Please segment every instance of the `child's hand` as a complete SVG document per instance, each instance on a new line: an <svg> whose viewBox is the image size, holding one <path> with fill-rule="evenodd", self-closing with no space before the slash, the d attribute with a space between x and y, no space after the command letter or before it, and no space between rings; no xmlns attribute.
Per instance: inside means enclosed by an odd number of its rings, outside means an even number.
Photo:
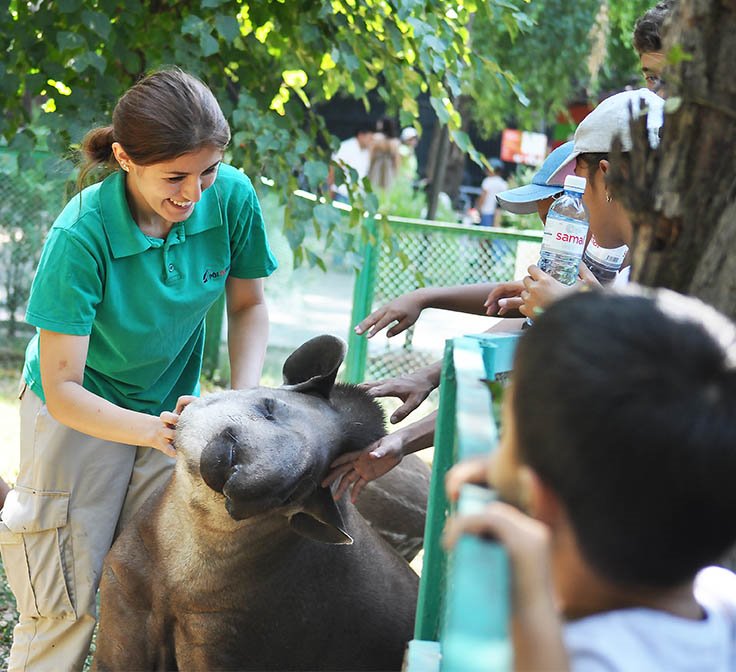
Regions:
<svg viewBox="0 0 736 672"><path fill-rule="evenodd" d="M524 289L523 281L499 282L489 294L484 304L486 308L486 314L490 316L513 316L522 302L518 297Z"/></svg>
<svg viewBox="0 0 736 672"><path fill-rule="evenodd" d="M584 262L581 262L579 266L578 281L575 286L586 285L591 289L600 289L602 285L593 273L589 269Z"/></svg>
<svg viewBox="0 0 736 672"><path fill-rule="evenodd" d="M401 399L404 403L390 416L390 423L396 424L405 418L418 407L439 384L439 376L440 366L422 368L409 374L379 381L371 381L362 383L358 386L363 389L372 397L395 397Z"/></svg>
<svg viewBox="0 0 736 672"><path fill-rule="evenodd" d="M445 487L449 501L457 501L462 485L469 483L481 485L489 485L489 471L490 461L489 456L484 455L467 459L457 463L448 471L445 477Z"/></svg>
<svg viewBox="0 0 736 672"><path fill-rule="evenodd" d="M424 307L417 292L410 292L396 298L374 311L357 325L354 330L357 334L361 335L368 331L367 337L371 338L393 322L398 322L386 332L386 337L392 337L407 329L415 323Z"/></svg>
<svg viewBox="0 0 736 672"><path fill-rule="evenodd" d="M481 513L470 515L457 515L449 518L444 532L443 543L446 548L453 548L462 534L496 538L508 551L514 571L517 587L527 590L532 588L537 589L548 585L549 573L549 532L547 526L525 514L515 507L503 502L494 501L486 506L485 510Z"/></svg>
<svg viewBox="0 0 736 672"><path fill-rule="evenodd" d="M519 294L523 302L518 311L526 317L535 318L546 308L554 302L575 291L575 286L566 286L539 269L535 264L528 268L529 275L523 279L524 290Z"/></svg>
<svg viewBox="0 0 736 672"><path fill-rule="evenodd" d="M567 656L562 637L562 629L555 603L551 577L550 552L550 534L546 525L528 516L512 506L501 502L492 502L480 514L450 517L447 523L442 543L447 548L452 548L464 533L495 538L506 548L511 562L512 586L512 641L514 653L514 670L555 670L560 672L569 669Z"/></svg>
<svg viewBox="0 0 736 672"><path fill-rule="evenodd" d="M345 453L331 463L331 470L322 482L322 487L328 487L334 482L341 479L333 497L338 500L350 487L351 491L351 501L355 503L360 493L367 483L383 475L399 464L403 457L403 442L400 431L383 437L371 445L367 450Z"/></svg>

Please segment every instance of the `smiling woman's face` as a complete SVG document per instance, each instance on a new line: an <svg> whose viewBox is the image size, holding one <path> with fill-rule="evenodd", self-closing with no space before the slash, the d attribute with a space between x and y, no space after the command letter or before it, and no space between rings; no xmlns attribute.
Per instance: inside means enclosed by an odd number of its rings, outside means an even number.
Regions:
<svg viewBox="0 0 736 672"><path fill-rule="evenodd" d="M195 205L200 199L203 192L213 184L223 153L222 149L206 146L198 150L170 160L145 166L136 164L125 156L124 150L118 158L122 165L127 165L129 169L126 176L126 190L133 218L139 226L143 227L165 223L175 223L185 221L192 213Z"/></svg>

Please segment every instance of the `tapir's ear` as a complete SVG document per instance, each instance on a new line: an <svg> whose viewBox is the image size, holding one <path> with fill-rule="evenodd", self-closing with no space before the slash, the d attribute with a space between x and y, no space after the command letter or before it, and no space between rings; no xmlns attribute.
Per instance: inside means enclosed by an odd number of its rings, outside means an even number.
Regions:
<svg viewBox="0 0 736 672"><path fill-rule="evenodd" d="M305 502L303 510L292 515L289 520L290 527L301 536L324 543L333 544L353 544L353 539L345 529L343 518L332 497L330 489L324 488L318 488Z"/></svg>
<svg viewBox="0 0 736 672"><path fill-rule="evenodd" d="M325 398L329 398L339 368L345 356L345 345L343 341L331 335L321 335L310 340L303 344L288 357L283 366L283 371L284 386L294 391L319 394Z"/></svg>

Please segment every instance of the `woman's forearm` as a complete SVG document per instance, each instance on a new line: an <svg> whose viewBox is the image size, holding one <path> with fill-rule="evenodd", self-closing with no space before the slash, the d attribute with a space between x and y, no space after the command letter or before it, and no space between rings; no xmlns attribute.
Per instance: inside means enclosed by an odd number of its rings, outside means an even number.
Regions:
<svg viewBox="0 0 736 672"><path fill-rule="evenodd" d="M266 303L257 303L228 314L228 345L231 370L231 388L239 389L257 386L260 381L265 356L269 330L268 310Z"/></svg>
<svg viewBox="0 0 736 672"><path fill-rule="evenodd" d="M107 441L125 444L157 447L158 436L162 427L162 422L159 417L122 408L88 391L74 380L57 383L52 389L44 389L47 408L52 417L59 422L82 433Z"/></svg>

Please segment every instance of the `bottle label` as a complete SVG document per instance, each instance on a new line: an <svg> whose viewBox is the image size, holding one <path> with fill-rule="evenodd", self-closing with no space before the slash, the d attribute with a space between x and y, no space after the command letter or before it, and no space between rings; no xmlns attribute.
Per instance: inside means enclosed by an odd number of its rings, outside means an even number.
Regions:
<svg viewBox="0 0 736 672"><path fill-rule="evenodd" d="M542 248L545 251L581 257L584 249L588 227L588 224L565 218L561 218L550 212L547 217L544 229Z"/></svg>
<svg viewBox="0 0 736 672"><path fill-rule="evenodd" d="M597 262L606 266L617 270L621 266L628 251L626 244L616 248L606 248L600 247L594 237L592 237L585 251L585 255Z"/></svg>

